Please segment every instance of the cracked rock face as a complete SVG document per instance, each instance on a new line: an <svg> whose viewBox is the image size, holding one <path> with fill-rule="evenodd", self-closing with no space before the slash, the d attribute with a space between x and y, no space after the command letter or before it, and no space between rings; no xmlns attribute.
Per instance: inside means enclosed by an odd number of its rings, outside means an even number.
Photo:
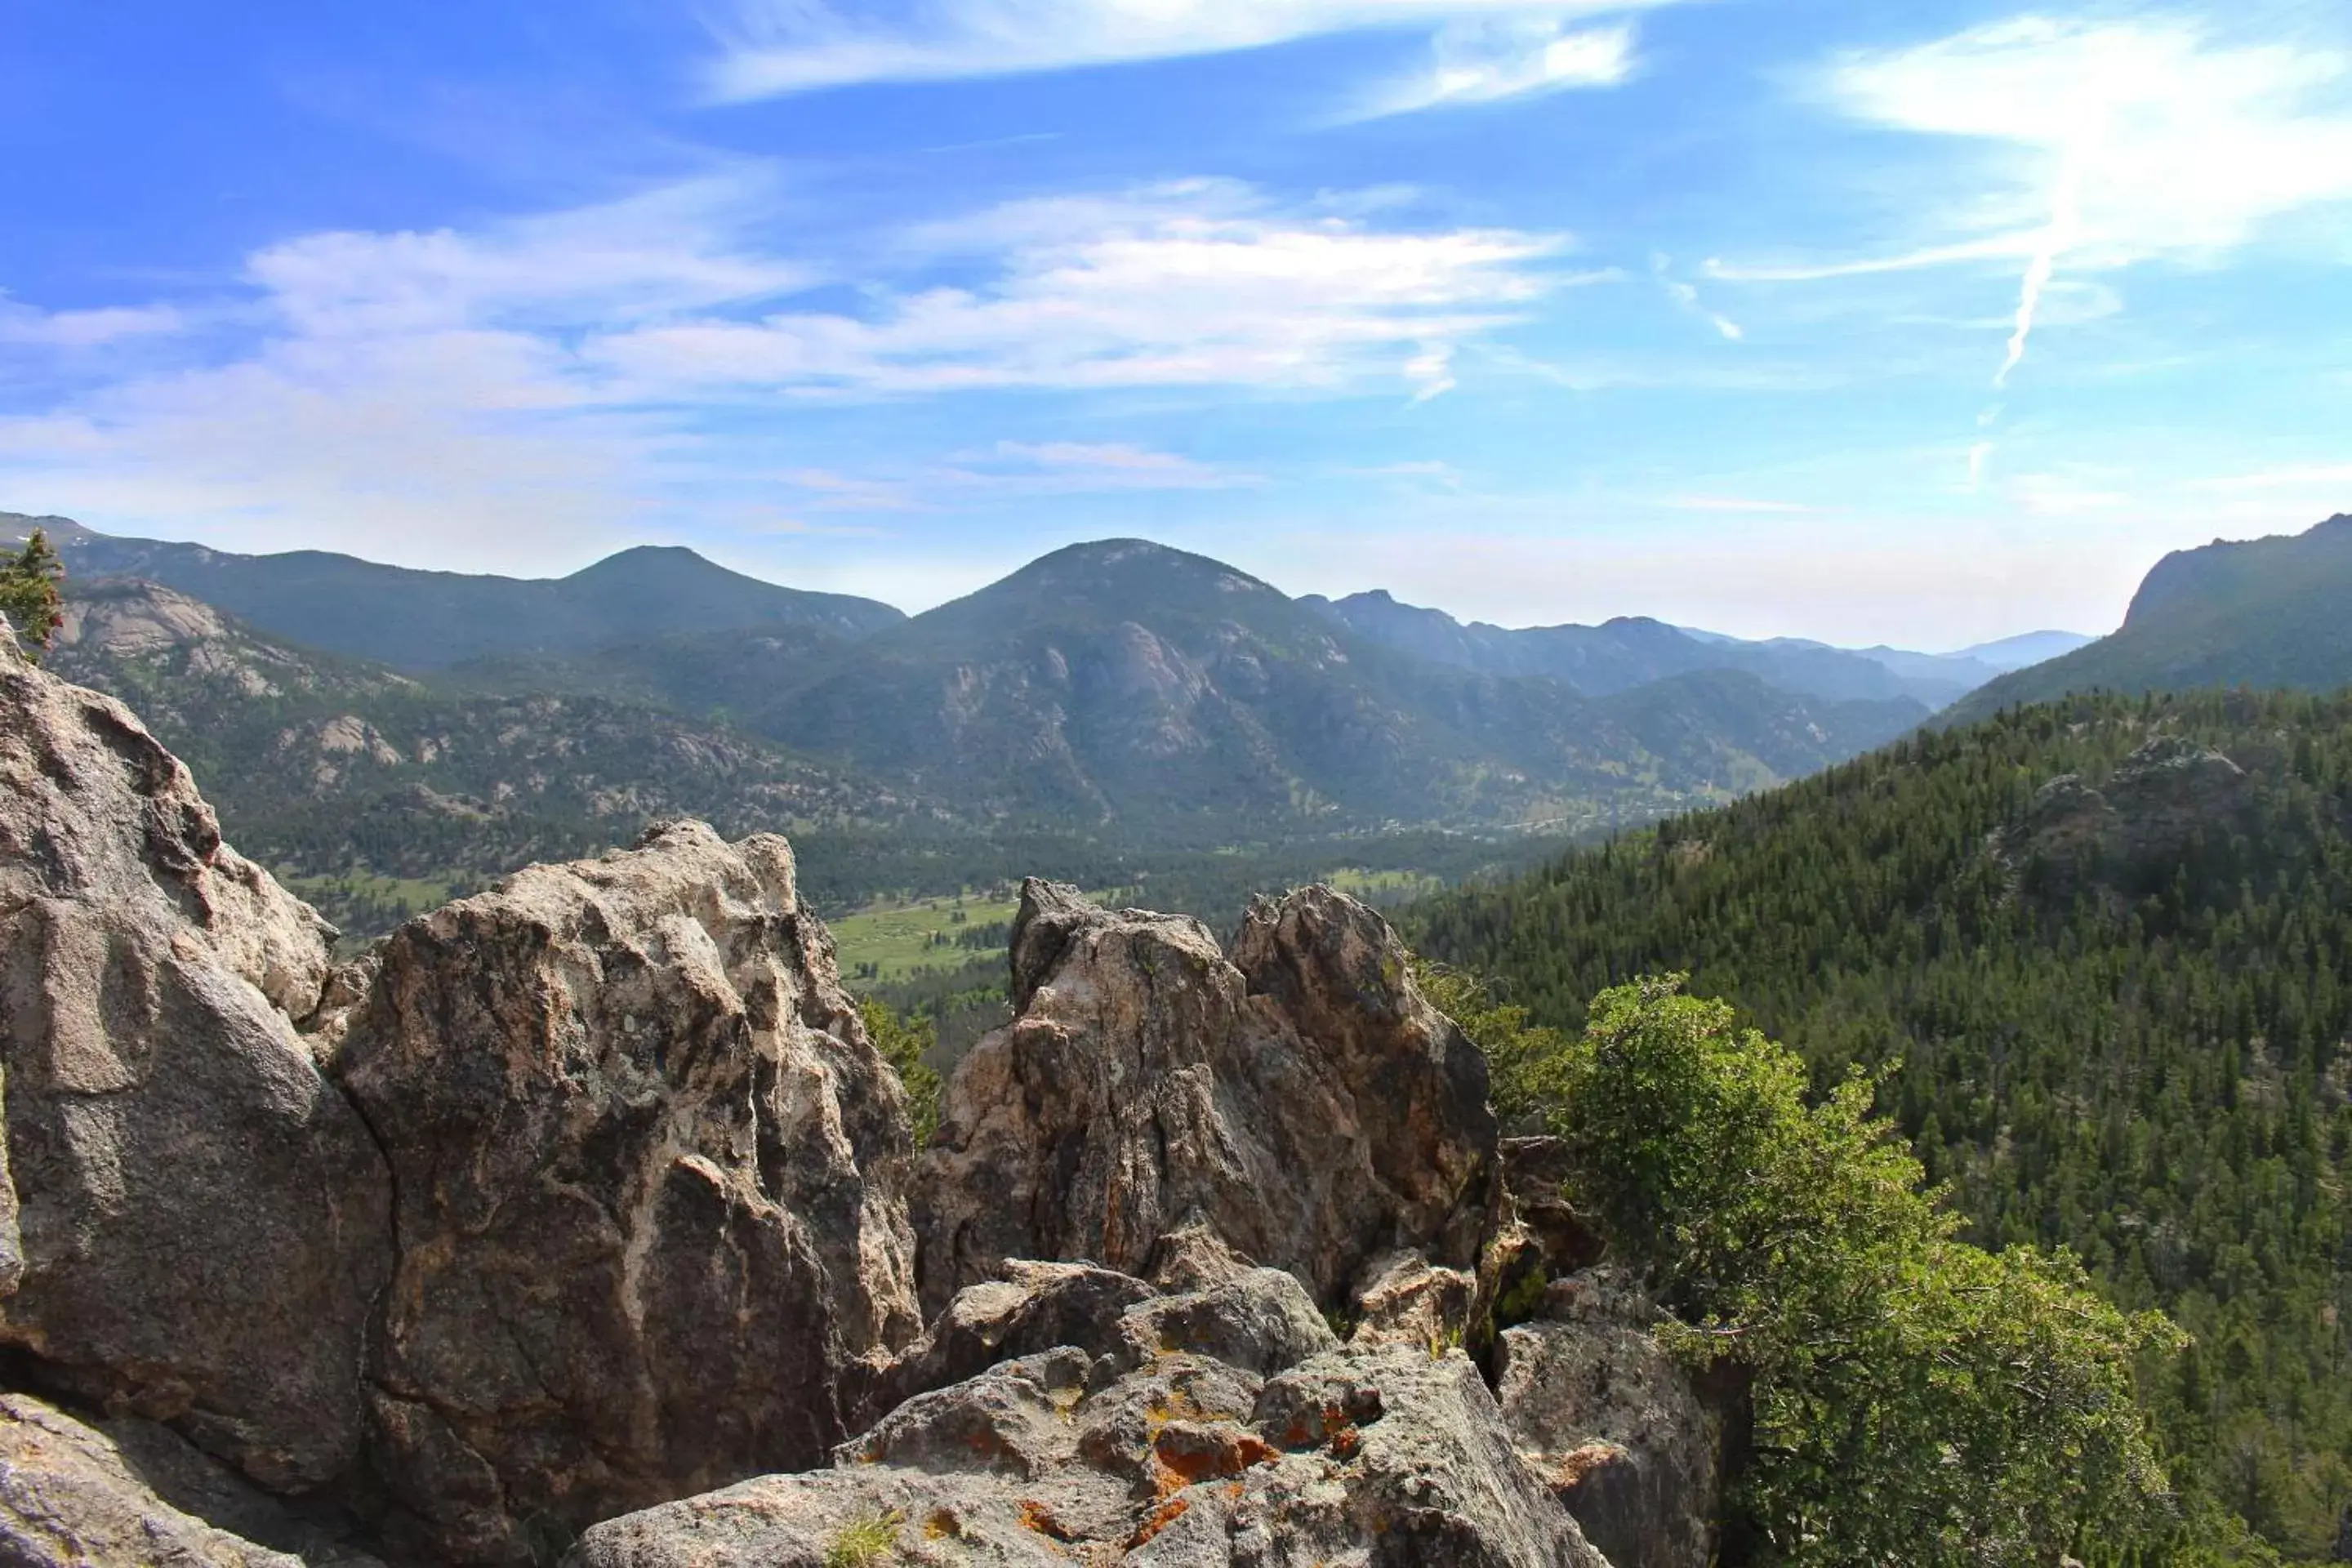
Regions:
<svg viewBox="0 0 2352 1568"><path fill-rule="evenodd" d="M1211 1568L1321 1563L1490 1568L1608 1568L1536 1473L1513 1452L1498 1408L1467 1357L1414 1347L1349 1345L1285 1325L1304 1293L1293 1279L1267 1270L1199 1290L1125 1300L1098 1271L1016 1263L1003 1279L963 1292L927 1344L967 1338L984 1321L1012 1328L1008 1345L1054 1322L1076 1342L1005 1360L960 1383L913 1395L812 1474L771 1477L610 1521L587 1532L567 1568L827 1568L862 1542L882 1561L919 1563L1138 1563ZM1212 1324L1222 1330L1161 1338L1168 1326Z"/></svg>
<svg viewBox="0 0 2352 1568"><path fill-rule="evenodd" d="M1616 1568L1694 1568L1712 1561L1722 1464L1723 1422L1708 1406L1691 1373L1652 1337L1659 1315L1627 1281L1602 1268L1552 1283L1541 1318L1503 1330L1496 1348L1497 1397L1513 1442Z"/></svg>
<svg viewBox="0 0 2352 1568"><path fill-rule="evenodd" d="M839 1403L851 1364L901 1345L918 1331L903 1187L912 1155L902 1093L839 987L829 936L797 903L790 847L771 835L730 847L705 826L656 829L636 849L564 867L540 867L396 931L346 1026L338 1072L380 1138L394 1175L401 1249L373 1363L373 1461L404 1515L394 1532L418 1552L461 1563L527 1562L597 1518L759 1474L816 1464L845 1434Z"/></svg>
<svg viewBox="0 0 2352 1568"><path fill-rule="evenodd" d="M1133 1275L1149 1273L1163 1238L1201 1226L1252 1262L1293 1272L1324 1305L1340 1303L1368 1261L1394 1248L1413 1248L1444 1268L1474 1265L1496 1134L1482 1056L1412 985L1404 948L1375 912L1324 888L1252 908L1229 963L1207 930L1192 919L1099 910L1071 889L1033 880L1025 886L1012 940L1016 1019L976 1046L950 1080L941 1130L920 1171L918 1198L922 1297L934 1310L1013 1258L1082 1258Z"/></svg>
<svg viewBox="0 0 2352 1568"><path fill-rule="evenodd" d="M324 921L222 843L215 818L180 764L119 703L23 666L10 642L0 650L0 1030L6 1127L0 1177L0 1340L28 1356L41 1384L96 1407L166 1422L267 1485L288 1491L319 1485L346 1468L360 1448L362 1404L359 1373L367 1312L391 1269L390 1193L384 1166L363 1124L323 1076L293 1022L315 1007L330 967Z"/></svg>

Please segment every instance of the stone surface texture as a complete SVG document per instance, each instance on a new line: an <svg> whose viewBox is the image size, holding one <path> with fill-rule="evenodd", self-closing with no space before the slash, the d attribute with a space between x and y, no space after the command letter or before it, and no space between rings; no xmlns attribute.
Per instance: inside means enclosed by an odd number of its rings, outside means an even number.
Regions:
<svg viewBox="0 0 2352 1568"><path fill-rule="evenodd" d="M1229 963L1206 928L1187 918L1100 910L1070 889L1030 881L1012 936L1016 1019L976 1046L950 1080L941 1130L918 1179L922 1297L932 1310L1011 1258L1081 1258L1129 1274L1148 1273L1164 1237L1202 1226L1244 1259L1296 1274L1322 1306L1340 1305L1366 1263L1390 1249L1416 1248L1444 1268L1475 1264L1496 1139L1482 1056L1413 986L1404 948L1375 912L1327 889L1307 889L1251 909Z"/></svg>
<svg viewBox="0 0 2352 1568"><path fill-rule="evenodd" d="M1614 1568L1706 1568L1715 1548L1722 1426L1688 1372L1653 1336L1659 1315L1629 1283L1602 1269L1551 1283L1541 1318L1503 1330L1496 1346L1497 1398L1514 1445L1548 1482Z"/></svg>
<svg viewBox="0 0 2352 1568"><path fill-rule="evenodd" d="M372 1558L319 1544L304 1555L272 1549L223 1529L165 1500L153 1475L159 1447L178 1441L157 1429L143 1446L120 1444L115 1437L25 1394L0 1394L0 1561L15 1568L378 1568ZM270 1505L257 1494L241 1495L225 1476L200 1483L216 1495L231 1495L247 1517L301 1534L285 1516L267 1517ZM163 1461L165 1487L206 1466L204 1458L185 1450Z"/></svg>
<svg viewBox="0 0 2352 1568"><path fill-rule="evenodd" d="M5 1084L5 1155L0 1176L0 1340L27 1358L40 1384L95 1407L165 1420L271 1487L298 1490L337 1476L359 1452L362 1409L360 1369L367 1314L392 1266L388 1173L365 1126L324 1078L294 1024L315 1007L329 971L329 927L226 844L186 771L120 704L26 667L9 644L0 649L0 1076Z"/></svg>
<svg viewBox="0 0 2352 1568"><path fill-rule="evenodd" d="M918 1331L903 1188L912 1157L902 1089L863 1033L822 925L799 907L789 847L769 835L730 847L701 824L676 824L601 860L536 868L401 929L383 945L370 988L345 1022L337 1073L378 1134L396 1180L401 1251L373 1365L375 1464L421 1550L459 1563L522 1562L595 1519L767 1471L807 1468L845 1435L840 1399L852 1364L886 1355Z"/></svg>

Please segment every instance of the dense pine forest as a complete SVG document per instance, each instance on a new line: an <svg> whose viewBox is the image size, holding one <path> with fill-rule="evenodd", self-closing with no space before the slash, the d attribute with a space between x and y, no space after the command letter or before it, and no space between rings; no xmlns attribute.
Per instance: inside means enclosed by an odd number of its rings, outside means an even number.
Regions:
<svg viewBox="0 0 2352 1568"><path fill-rule="evenodd" d="M2145 1368L2143 1394L2167 1445L2187 1519L2242 1560L2352 1561L2352 697L2205 693L2178 698L2092 696L2018 710L1958 731L1925 734L1803 783L1570 855L1524 879L1432 900L1406 921L1423 951L1482 973L1539 1022L1575 1028L1601 988L1647 972L1688 971L1694 992L1730 999L1768 1033L1803 1049L1824 1087L1856 1065L1883 1075L1879 1095L1982 1242L2071 1247L2121 1305L2161 1307L2194 1335L2193 1349Z"/></svg>

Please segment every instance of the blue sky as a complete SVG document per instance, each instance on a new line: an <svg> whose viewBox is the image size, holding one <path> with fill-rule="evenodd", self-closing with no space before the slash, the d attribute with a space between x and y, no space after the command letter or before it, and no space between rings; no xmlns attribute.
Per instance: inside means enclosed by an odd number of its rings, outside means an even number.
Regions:
<svg viewBox="0 0 2352 1568"><path fill-rule="evenodd" d="M550 574L640 541L686 542L745 571L922 607L1068 541L1136 532L1223 557L1296 592L1370 588L1513 625L1644 613L1732 631L1938 647L2053 624L2103 631L2164 550L2301 528L2352 505L2352 16L2341 0L2023 10L2004 3L1715 0L1642 5L1477 0L416 0L399 5L0 4L0 507L245 550L321 546L418 564Z"/></svg>

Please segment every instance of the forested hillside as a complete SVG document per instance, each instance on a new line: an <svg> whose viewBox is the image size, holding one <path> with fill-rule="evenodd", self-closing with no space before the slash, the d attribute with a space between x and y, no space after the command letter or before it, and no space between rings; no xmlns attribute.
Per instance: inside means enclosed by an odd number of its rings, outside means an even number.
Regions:
<svg viewBox="0 0 2352 1568"><path fill-rule="evenodd" d="M1643 972L1689 971L1694 991L1735 1001L1766 1031L1804 1049L1824 1084L1856 1064L1890 1074L1880 1094L1984 1242L2069 1245L2122 1304L2162 1306L2197 1337L2190 1352L2148 1377L2146 1391L2192 1508L2226 1510L2291 1560L2330 1561L2352 1543L2352 696L2207 694L2176 699L2091 697L2025 710L1953 732L1923 735L1811 780L1574 854L1517 881L1442 896L1408 919L1423 950L1486 973L1544 1022L1574 1026L1601 988Z"/></svg>
<svg viewBox="0 0 2352 1568"><path fill-rule="evenodd" d="M2210 545L2168 555L2148 573L2117 633L2058 658L2015 671L1972 692L1943 715L1947 722L1971 721L2009 707L2098 689L2131 693L2221 686L2332 690L2352 681L2352 617L2344 607L2352 598L2352 516L2336 516L2301 534Z"/></svg>

